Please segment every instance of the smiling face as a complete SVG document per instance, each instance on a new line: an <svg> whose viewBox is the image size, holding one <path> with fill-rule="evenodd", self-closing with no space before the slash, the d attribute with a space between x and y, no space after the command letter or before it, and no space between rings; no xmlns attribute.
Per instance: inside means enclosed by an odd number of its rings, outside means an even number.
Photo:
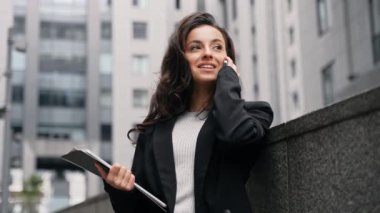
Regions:
<svg viewBox="0 0 380 213"><path fill-rule="evenodd" d="M195 85L209 84L215 82L219 71L223 67L223 62L227 55L226 50L226 46L224 38L221 32L217 29L211 26L207 25L202 25L191 30L187 37L185 44L185 57L188 62L190 66L191 72Z"/></svg>

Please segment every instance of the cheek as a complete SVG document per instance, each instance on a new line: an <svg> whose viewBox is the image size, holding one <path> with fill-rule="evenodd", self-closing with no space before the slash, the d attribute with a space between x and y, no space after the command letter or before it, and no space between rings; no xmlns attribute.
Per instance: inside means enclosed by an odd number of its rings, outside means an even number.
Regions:
<svg viewBox="0 0 380 213"><path fill-rule="evenodd" d="M186 56L186 59L188 63L190 66L194 66L196 61L196 58L193 56Z"/></svg>

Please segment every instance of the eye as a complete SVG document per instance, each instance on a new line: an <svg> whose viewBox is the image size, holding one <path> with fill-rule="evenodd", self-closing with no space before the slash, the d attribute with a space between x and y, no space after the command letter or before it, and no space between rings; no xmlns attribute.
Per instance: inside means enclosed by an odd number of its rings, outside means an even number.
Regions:
<svg viewBox="0 0 380 213"><path fill-rule="evenodd" d="M191 45L190 47L189 45L189 50L193 52L193 51L197 51L197 50L201 49L200 45Z"/></svg>
<svg viewBox="0 0 380 213"><path fill-rule="evenodd" d="M219 44L216 44L212 46L213 49L218 50L223 50L224 49L223 45Z"/></svg>

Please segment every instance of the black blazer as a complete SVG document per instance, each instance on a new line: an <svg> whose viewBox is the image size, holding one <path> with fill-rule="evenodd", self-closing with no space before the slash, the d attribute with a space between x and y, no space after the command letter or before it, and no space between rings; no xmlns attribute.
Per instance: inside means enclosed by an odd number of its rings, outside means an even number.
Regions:
<svg viewBox="0 0 380 213"><path fill-rule="evenodd" d="M240 86L238 77L231 67L226 67L219 71L214 98L214 105L199 133L196 146L194 172L194 184L195 208L197 213L226 212L247 213L251 212L250 204L245 189L245 185L257 151L260 144L273 119L273 114L268 102L245 102L240 96ZM139 135L135 152L132 169L138 183L168 205L168 212L173 212L175 204L176 192L176 180L174 158L172 144L172 130L175 123L175 118L165 122L161 122L147 129ZM105 183L105 189L109 194L112 205L115 212L138 212L145 213L164 212L135 189L130 192L120 191Z"/></svg>

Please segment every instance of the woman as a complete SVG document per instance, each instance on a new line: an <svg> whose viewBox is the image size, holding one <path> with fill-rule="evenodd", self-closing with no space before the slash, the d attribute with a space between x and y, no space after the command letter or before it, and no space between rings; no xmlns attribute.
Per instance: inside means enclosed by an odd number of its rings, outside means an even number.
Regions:
<svg viewBox="0 0 380 213"><path fill-rule="evenodd" d="M234 63L235 55L232 40L224 30L216 25L214 18L210 14L197 12L183 19L170 39L168 48L162 62L160 81L152 98L149 112L145 120L130 131L139 131L139 135L131 171L115 163L107 174L98 167L105 184L105 189L109 194L115 212L163 212L156 205L134 188L135 181L167 204L167 212L230 212L247 213L251 211L245 188L254 157L262 138L272 122L272 110L266 102L245 102L240 96L239 74Z"/></svg>

